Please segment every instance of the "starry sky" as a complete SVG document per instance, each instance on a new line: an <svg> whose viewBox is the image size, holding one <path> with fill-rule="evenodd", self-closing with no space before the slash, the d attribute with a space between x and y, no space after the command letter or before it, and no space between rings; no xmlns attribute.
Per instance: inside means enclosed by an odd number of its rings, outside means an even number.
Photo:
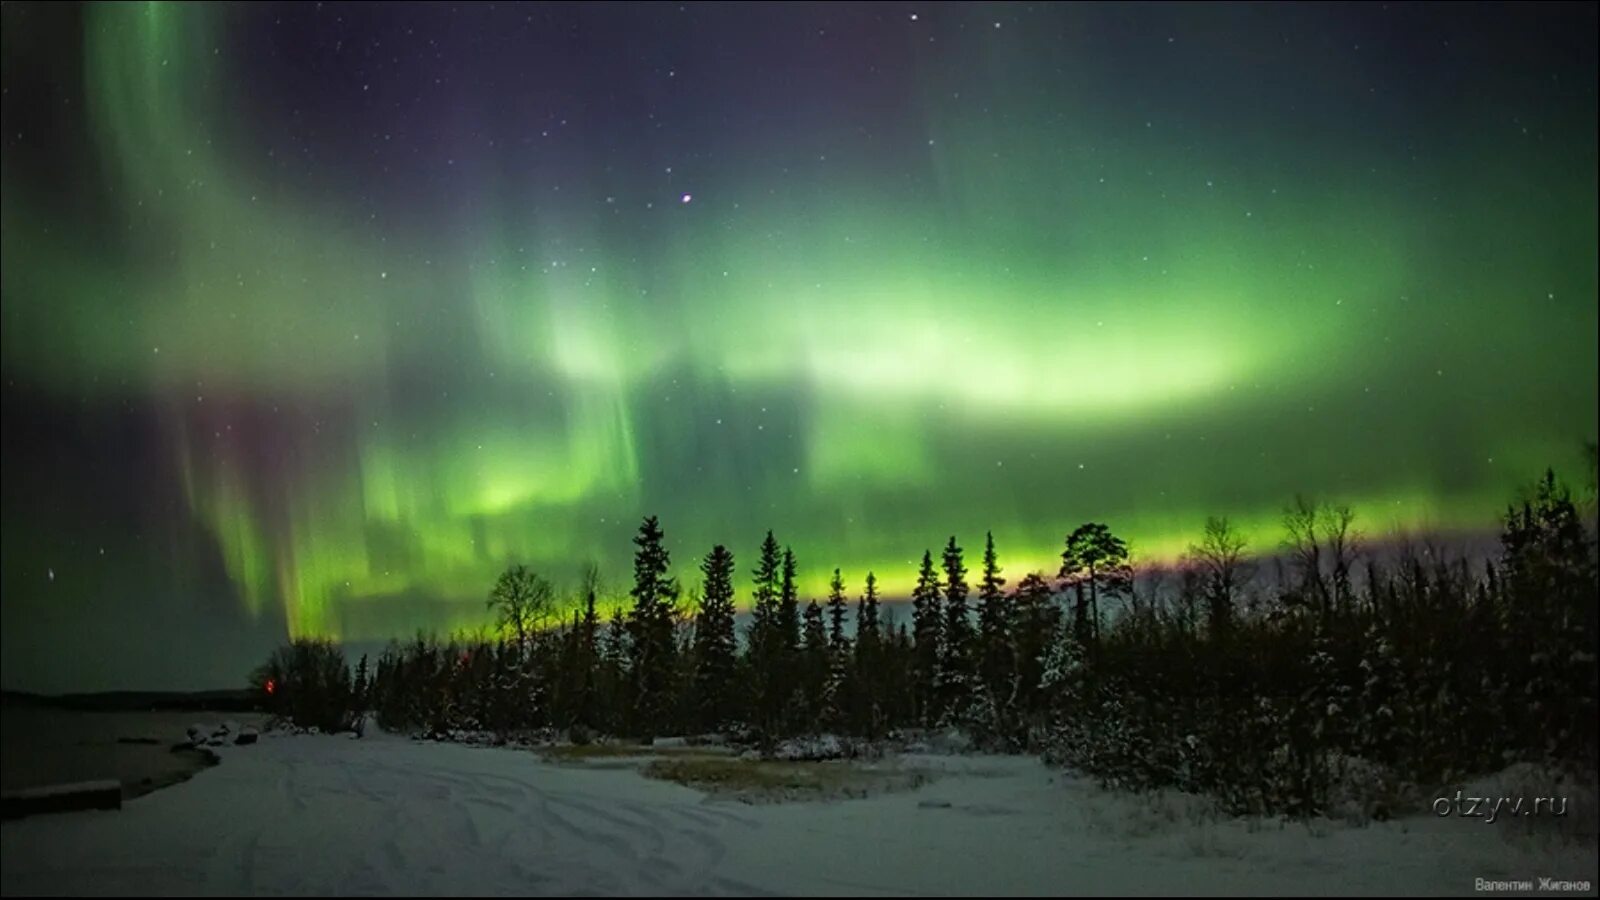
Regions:
<svg viewBox="0 0 1600 900"><path fill-rule="evenodd" d="M681 574L718 541L747 569L767 527L796 549L808 593L838 565L854 591L870 567L894 594L909 587L920 552L955 533L974 552L992 528L1009 575L1054 567L1063 534L1085 520L1107 521L1147 561L1173 560L1211 514L1229 515L1270 553L1282 507L1297 491L1354 505L1364 532L1484 533L1516 488L1548 464L1576 471L1597 427L1596 6L1572 5L527 4L501 4L6 4L3 8L3 677L7 687L50 690L233 685L277 641L304 634L359 641L484 624L483 596L502 565L523 560L568 585L587 561L620 583L640 517L659 514Z"/></svg>

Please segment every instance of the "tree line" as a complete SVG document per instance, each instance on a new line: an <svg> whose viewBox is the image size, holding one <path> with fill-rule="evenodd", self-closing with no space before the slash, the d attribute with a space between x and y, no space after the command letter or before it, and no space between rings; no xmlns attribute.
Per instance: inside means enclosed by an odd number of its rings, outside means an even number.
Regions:
<svg viewBox="0 0 1600 900"><path fill-rule="evenodd" d="M836 568L826 598L801 601L795 553L768 532L743 579L732 552L718 544L698 563L698 589L685 592L654 516L637 531L629 598L602 618L598 573L587 570L570 617L557 618L558 594L549 580L520 564L503 572L488 595L498 626L492 636L392 643L371 669L363 656L352 677L337 646L304 640L281 650L255 675L274 708L297 721L333 730L368 710L387 728L431 733L488 732L503 740L536 729L558 729L579 742L601 734L639 738L712 732L768 749L789 737L826 732L872 742L924 729L958 729L990 751L1039 753L1112 784L1136 789L1170 786L1212 794L1235 812L1323 813L1352 760L1392 785L1437 783L1530 758L1593 770L1596 750L1596 614L1600 584L1595 529L1550 472L1503 516L1498 553L1479 561L1408 545L1386 560L1362 551L1350 510L1299 499L1286 511L1282 552L1259 558L1227 519L1211 519L1177 568L1136 571L1127 544L1103 523L1086 523L1065 536L1056 573L1029 572L1009 587L991 534L971 570L957 538L922 554L904 623L868 571L856 593ZM751 617L741 636L735 628L736 602L744 579Z"/></svg>

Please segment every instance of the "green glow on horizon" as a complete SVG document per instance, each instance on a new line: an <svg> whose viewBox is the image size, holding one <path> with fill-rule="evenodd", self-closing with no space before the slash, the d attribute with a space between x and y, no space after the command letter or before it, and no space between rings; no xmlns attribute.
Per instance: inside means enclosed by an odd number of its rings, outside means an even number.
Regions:
<svg viewBox="0 0 1600 900"><path fill-rule="evenodd" d="M385 605L412 595L446 601L450 628L483 623L482 599L500 566L524 560L569 580L590 559L615 579L627 572L628 539L643 514L660 514L680 579L716 541L734 548L743 580L765 528L796 548L810 595L840 566L855 592L870 567L890 595L908 591L920 553L953 532L972 556L992 528L1009 578L1058 566L1061 537L1082 520L1105 520L1147 560L1175 559L1211 513L1235 517L1259 550L1275 549L1279 511L1296 491L1352 503L1367 534L1488 527L1514 489L1545 464L1563 464L1595 430L1595 306L1531 309L1543 297L1596 294L1593 172L1560 203L1527 199L1514 166L1489 170L1479 195L1425 203L1400 172L1365 177L1359 155L1315 160L1315 177L1292 178L1231 161L1228 147L1142 145L1104 153L1125 113L1091 97L1038 97L1021 62L990 58L986 78L1015 87L1010 109L926 116L935 197L908 196L846 169L835 185L767 196L758 165L737 160L650 242L629 240L597 213L604 193L581 184L533 212L492 173L480 177L474 222L373 228L339 199L287 181L251 145L225 57L213 52L230 14L207 6L96 5L87 13L89 119L127 236L111 249L43 227L45 199L5 174L5 291L28 333L7 329L7 360L52 391L102 400L145 394L171 401L171 438L190 510L215 539L225 570L250 614L281 608L291 634L375 638L429 624L384 616ZM259 409L320 411L283 428L270 478L249 469L250 448L210 427L213 406L242 400ZM1445 172L1480 172L1486 149L1469 146L1436 164ZM1448 321L1418 310L1428 298L1452 302ZM1060 108L1066 123L1027 113Z"/></svg>

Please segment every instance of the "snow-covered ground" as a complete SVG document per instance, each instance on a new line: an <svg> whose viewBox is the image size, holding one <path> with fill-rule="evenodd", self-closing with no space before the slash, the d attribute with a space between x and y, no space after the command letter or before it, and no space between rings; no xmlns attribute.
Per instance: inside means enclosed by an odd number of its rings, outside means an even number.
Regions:
<svg viewBox="0 0 1600 900"><path fill-rule="evenodd" d="M12 894L935 894L1460 894L1472 892L1475 878L1595 878L1594 847L1514 843L1482 820L1414 818L1366 827L1253 824L1198 815L1192 798L1138 798L1104 791L1020 757L917 757L906 762L940 771L936 780L918 790L847 801L750 805L718 799L620 767L553 765L528 752L368 737L285 736L221 750L224 762L187 782L135 800L120 811L49 815L5 823L0 830L0 888Z"/></svg>

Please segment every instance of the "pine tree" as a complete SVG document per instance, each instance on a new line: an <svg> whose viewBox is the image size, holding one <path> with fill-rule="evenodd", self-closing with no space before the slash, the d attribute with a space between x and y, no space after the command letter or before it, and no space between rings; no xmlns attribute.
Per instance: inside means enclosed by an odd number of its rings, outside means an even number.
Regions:
<svg viewBox="0 0 1600 900"><path fill-rule="evenodd" d="M1018 705L1032 727L1042 725L1046 706L1041 688L1052 637L1057 627L1057 609L1053 602L1054 590L1041 573L1030 573L1020 581L1013 595L1013 621L1012 632L1015 637Z"/></svg>
<svg viewBox="0 0 1600 900"><path fill-rule="evenodd" d="M854 681L853 725L856 732L874 739L881 736L884 725L883 676L883 638L880 628L876 576L870 570L865 579L865 591L858 602L854 651Z"/></svg>
<svg viewBox="0 0 1600 900"><path fill-rule="evenodd" d="M599 684L600 646L600 624L597 608L598 572L591 566L585 573L583 614L577 629L578 650L576 663L580 670L575 722L586 733L600 726L600 712L601 696Z"/></svg>
<svg viewBox="0 0 1600 900"><path fill-rule="evenodd" d="M780 595L779 582L782 562L778 545L770 529L761 546L757 567L754 571L753 614L748 633L748 659L752 677L755 724L765 740L773 739L781 728L783 705L787 695L783 668L784 660L779 611Z"/></svg>
<svg viewBox="0 0 1600 900"><path fill-rule="evenodd" d="M801 622L797 578L797 563L792 548L785 547L783 554L778 613L779 643L779 660L777 668L781 678L781 685L788 688L781 701L784 712L782 718L789 733L796 733L808 727L800 649L801 641Z"/></svg>
<svg viewBox="0 0 1600 900"><path fill-rule="evenodd" d="M952 535L942 555L945 580L943 586L945 619L938 691L942 711L951 724L965 725L972 700L973 685L972 628L967 601L969 586L965 580L966 568L963 561L962 550Z"/></svg>
<svg viewBox="0 0 1600 900"><path fill-rule="evenodd" d="M1597 550L1568 491L1548 469L1519 509L1508 509L1502 534L1501 571L1512 614L1506 628L1518 663L1510 680L1525 690L1524 729L1545 736L1543 751L1554 758L1594 760L1597 741L1597 688L1595 643L1600 605L1596 603Z"/></svg>
<svg viewBox="0 0 1600 900"><path fill-rule="evenodd" d="M799 657L801 678L800 688L802 699L797 725L802 732L815 732L821 723L826 701L826 693L829 671L829 648L822 607L813 599L806 606L803 614L802 643Z"/></svg>
<svg viewBox="0 0 1600 900"><path fill-rule="evenodd" d="M1010 731L1017 691L1015 656L1012 633L1013 616L1008 599L1003 591L1005 580L1001 576L991 532L987 536L979 594L981 605L979 620L980 673L988 708L995 719L988 724L992 731L1006 733Z"/></svg>
<svg viewBox="0 0 1600 900"><path fill-rule="evenodd" d="M940 666L942 654L942 639L945 626L939 580L932 561L931 552L925 551L912 597L913 607L914 660L912 667L912 693L913 715L920 724L926 727L937 723L940 710L937 689L941 683Z"/></svg>
<svg viewBox="0 0 1600 900"><path fill-rule="evenodd" d="M720 728L732 719L734 712L736 645L734 626L735 608L733 578L735 569L733 554L721 545L716 545L702 563L704 594L694 633L694 652L695 666L694 690L700 727L708 729Z"/></svg>
<svg viewBox="0 0 1600 900"><path fill-rule="evenodd" d="M845 619L847 615L847 603L844 584L840 570L836 568L831 579L828 606L829 629L828 640L829 675L825 692L824 719L829 728L837 730L845 726L851 706L851 695L855 689L851 675L853 656L851 642L845 632Z"/></svg>
<svg viewBox="0 0 1600 900"><path fill-rule="evenodd" d="M353 699L353 709L359 719L367 710L370 704L370 690L367 654L363 653L357 665L354 683L352 687Z"/></svg>
<svg viewBox="0 0 1600 900"><path fill-rule="evenodd" d="M630 592L634 602L629 622L632 638L632 656L636 711L639 717L636 730L648 740L669 726L668 714L673 708L672 688L676 672L676 601L678 597L678 584L669 574L670 555L663 545L663 535L655 516L645 518L635 539L634 585Z"/></svg>
<svg viewBox="0 0 1600 900"><path fill-rule="evenodd" d="M801 628L797 581L797 565L795 556L790 548L786 547L783 552L780 590L779 619L780 634L783 648L786 654L792 656L800 646Z"/></svg>
<svg viewBox="0 0 1600 900"><path fill-rule="evenodd" d="M631 655L630 641L622 606L615 606L612 611L602 643L600 691L605 711L605 728L614 733L624 731L629 725L627 711L632 708L630 659Z"/></svg>
<svg viewBox="0 0 1600 900"><path fill-rule="evenodd" d="M1093 646L1098 647L1100 641L1101 621L1099 602L1101 596L1112 597L1125 595L1131 587L1132 576L1126 544L1103 524L1089 523L1079 527L1066 538L1060 577L1078 586L1087 588L1090 620L1088 632Z"/></svg>
<svg viewBox="0 0 1600 900"><path fill-rule="evenodd" d="M828 599L829 635L828 640L831 654L836 657L843 657L849 653L849 640L845 632L845 619L847 615L847 601L845 595L845 589L840 569L836 568L830 581L830 591Z"/></svg>

